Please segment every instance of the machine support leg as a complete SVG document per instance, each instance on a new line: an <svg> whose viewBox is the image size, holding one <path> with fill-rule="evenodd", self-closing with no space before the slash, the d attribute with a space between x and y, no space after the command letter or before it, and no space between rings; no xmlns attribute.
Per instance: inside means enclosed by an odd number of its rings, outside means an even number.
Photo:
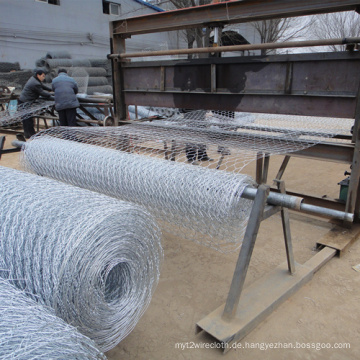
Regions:
<svg viewBox="0 0 360 360"><path fill-rule="evenodd" d="M176 142L175 140L171 140L171 150L170 161L175 161L176 159Z"/></svg>
<svg viewBox="0 0 360 360"><path fill-rule="evenodd" d="M243 242L237 262L231 285L227 299L222 317L226 320L231 320L234 316L237 310L238 305L250 261L255 243L266 202L267 197L269 193L269 187L264 185L260 185L257 192L251 212L248 225L247 226Z"/></svg>
<svg viewBox="0 0 360 360"><path fill-rule="evenodd" d="M284 159L276 176L275 180L281 180L282 177L289 162L290 158L289 154L288 156L287 154L284 158Z"/></svg>
<svg viewBox="0 0 360 360"><path fill-rule="evenodd" d="M270 155L269 153L265 153L259 152L257 153L256 162L256 180L258 184L264 184L267 182L268 168L269 170Z"/></svg>
<svg viewBox="0 0 360 360"><path fill-rule="evenodd" d="M295 272L295 263L293 254L293 250L291 237L290 226L289 216L289 212L288 208L282 206L281 211L281 215L285 244L286 252L288 267L290 274L294 274ZM281 194L286 194L285 185L284 181L276 180L275 181L279 190Z"/></svg>
<svg viewBox="0 0 360 360"><path fill-rule="evenodd" d="M0 158L1 160L2 151L4 146L5 140L5 136L1 136L0 139Z"/></svg>
<svg viewBox="0 0 360 360"><path fill-rule="evenodd" d="M265 184L267 183L267 179L269 167L270 159L270 155L269 153L265 153L263 163L263 170L262 179L262 183Z"/></svg>
<svg viewBox="0 0 360 360"><path fill-rule="evenodd" d="M263 178L263 154L262 152L258 152L256 158L256 181L258 184L262 184Z"/></svg>
<svg viewBox="0 0 360 360"><path fill-rule="evenodd" d="M167 143L168 142L164 141L164 152L165 160L169 160L169 156Z"/></svg>

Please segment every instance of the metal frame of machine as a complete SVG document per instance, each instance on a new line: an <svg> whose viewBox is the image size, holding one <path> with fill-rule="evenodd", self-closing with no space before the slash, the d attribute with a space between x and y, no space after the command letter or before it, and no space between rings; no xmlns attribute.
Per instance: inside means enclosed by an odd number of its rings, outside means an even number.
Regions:
<svg viewBox="0 0 360 360"><path fill-rule="evenodd" d="M302 156L345 163L352 167L346 204L301 194L305 202L354 214L355 221L359 221L360 196L359 186L360 168L360 144L359 125L360 109L359 74L360 52L350 51L342 53L324 53L224 58L212 57L207 59L130 62L126 59L140 54L126 54L126 38L139 34L182 29L199 26L203 27L262 20L278 17L298 16L358 9L360 1L351 0L341 1L314 1L278 0L274 1L256 0L227 2L204 6L160 13L114 21L110 26L112 54L108 56L113 60L114 102L116 113L116 121L127 119L127 104L200 109L209 109L222 110L354 118L353 134L347 137L348 143L342 145L320 144L303 151L298 152L290 156ZM263 160L258 160L258 173L264 177L267 163ZM280 177L286 166L285 162L279 172ZM169 50L168 54L175 54L181 51ZM248 45L238 45L239 49ZM261 182L260 175L256 179ZM346 39L340 39L346 44Z"/></svg>
<svg viewBox="0 0 360 360"><path fill-rule="evenodd" d="M110 24L111 53L108 57L113 60L114 99L116 125L127 120L127 105L134 105L269 113L280 114L318 116L354 119L353 133L345 137L345 144L323 143L291 155L340 162L350 165L352 169L346 203L340 203L296 193L308 204L341 211L351 215L346 221L346 215L341 223L359 222L360 196L360 119L360 52L351 50L343 53L324 53L224 58L214 57L190 60L144 61L130 63L127 58L143 56L171 55L200 52L204 53L277 47L273 44L243 45L213 49L209 48L199 49L159 51L151 53L126 54L126 39L133 35L198 27L221 27L226 24L352 10L359 11L360 0L272 0L242 0L215 4L114 21ZM229 350L231 344L247 335L252 329L301 286L311 279L312 275L341 249L323 244L323 249L303 265L296 264L293 257L287 205L265 207L269 200L269 187L265 186L269 159L265 154L258 154L256 177L259 187L254 198L252 213L247 228L226 303L197 323L197 331L205 331L225 345L224 351ZM281 212L287 258L287 262L256 283L242 291L243 286L260 222L277 211ZM274 191L285 194L285 186L281 179L290 155L287 154L276 178ZM359 43L360 39L335 39L334 43ZM304 42L300 45L288 44L289 47L327 44L323 42ZM347 244L353 239L347 239Z"/></svg>

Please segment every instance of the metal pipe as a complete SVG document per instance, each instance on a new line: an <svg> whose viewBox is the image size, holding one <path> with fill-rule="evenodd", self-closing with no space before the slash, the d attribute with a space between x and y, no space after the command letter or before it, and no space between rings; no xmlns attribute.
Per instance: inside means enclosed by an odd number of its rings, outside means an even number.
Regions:
<svg viewBox="0 0 360 360"><path fill-rule="evenodd" d="M307 47L318 46L341 45L353 43L360 43L360 37L354 37L352 38L343 38L329 39L317 40L295 41L280 43L268 43L256 44L238 45L214 47L197 48L187 49L179 49L155 51L127 53L111 54L107 56L110 59L118 59L140 57L187 54L223 52L236 51L254 50L269 49L286 48Z"/></svg>
<svg viewBox="0 0 360 360"><path fill-rule="evenodd" d="M271 192L270 193L267 199L267 203L271 205L280 206L300 211L307 212L311 213L315 215L326 216L341 220L348 222L353 222L354 215L350 213L345 212L313 205L308 204L304 204L302 198L290 195ZM256 198L255 197L258 189L247 186L242 193L242 197L252 200Z"/></svg>
<svg viewBox="0 0 360 360"><path fill-rule="evenodd" d="M285 207L291 209L300 210L301 206L302 198L290 195L278 193L270 192L270 193L267 199L268 204ZM243 192L242 197L246 198L247 199L254 200L258 190L255 188L248 186L247 186Z"/></svg>
<svg viewBox="0 0 360 360"><path fill-rule="evenodd" d="M25 143L24 141L15 140L10 144L16 148L17 148L21 149L22 147Z"/></svg>

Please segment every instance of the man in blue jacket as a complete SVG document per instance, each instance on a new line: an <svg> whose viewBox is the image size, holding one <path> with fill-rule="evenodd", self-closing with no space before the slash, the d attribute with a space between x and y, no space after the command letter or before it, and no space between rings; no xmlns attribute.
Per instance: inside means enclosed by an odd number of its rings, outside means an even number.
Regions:
<svg viewBox="0 0 360 360"><path fill-rule="evenodd" d="M78 92L78 87L76 81L66 73L68 72L64 69L58 69L58 75L52 82L52 88L54 92L55 104L55 108L59 115L60 126L76 126L76 110L79 106L79 102L76 96Z"/></svg>

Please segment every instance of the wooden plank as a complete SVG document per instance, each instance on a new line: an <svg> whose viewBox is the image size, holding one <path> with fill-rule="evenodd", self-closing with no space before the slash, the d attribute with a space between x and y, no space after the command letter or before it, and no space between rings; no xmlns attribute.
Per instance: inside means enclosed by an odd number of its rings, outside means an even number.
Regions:
<svg viewBox="0 0 360 360"><path fill-rule="evenodd" d="M349 247L360 235L360 224L353 224L351 228L349 229L339 226L335 226L323 237L316 243L317 248L324 246L335 249L340 252L339 253L340 258Z"/></svg>

